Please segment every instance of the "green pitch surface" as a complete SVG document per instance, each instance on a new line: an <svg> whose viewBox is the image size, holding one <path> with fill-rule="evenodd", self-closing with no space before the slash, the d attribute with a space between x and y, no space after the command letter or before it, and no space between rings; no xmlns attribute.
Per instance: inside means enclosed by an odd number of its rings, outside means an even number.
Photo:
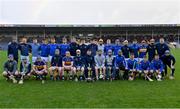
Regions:
<svg viewBox="0 0 180 109"><path fill-rule="evenodd" d="M33 79L26 81L23 85L13 84L7 81L0 75L0 107L14 107L16 108L21 107L25 108L26 107L38 108L49 107L49 108L56 107L78 107L76 108L83 107L96 107L101 108L101 107L105 108L112 107L124 107L135 108L144 107L148 108L153 107L159 107L157 108L168 107L170 108L175 107L180 107L180 60L180 50L176 49L171 51L175 56L177 61L176 66L175 76L175 80L171 80L167 79L161 82L153 81L155 82L150 82L142 80L128 81L124 81L120 80L111 82L102 82L102 81L91 83L66 81L62 82L60 81L56 82L48 80L45 84L41 84L41 82ZM1 67L0 71L2 72L2 68L3 64L6 59L6 52L0 52L0 57Z"/></svg>

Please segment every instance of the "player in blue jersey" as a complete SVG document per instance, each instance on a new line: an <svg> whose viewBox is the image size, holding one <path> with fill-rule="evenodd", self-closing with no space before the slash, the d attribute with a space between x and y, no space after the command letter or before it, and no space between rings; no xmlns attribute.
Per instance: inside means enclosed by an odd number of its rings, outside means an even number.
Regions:
<svg viewBox="0 0 180 109"><path fill-rule="evenodd" d="M81 39L80 49L81 53L81 56L85 56L87 52L87 48L88 46L85 41L85 39Z"/></svg>
<svg viewBox="0 0 180 109"><path fill-rule="evenodd" d="M51 38L51 43L49 45L49 61L51 62L52 57L55 55L55 50L58 49L58 44L57 46L56 41L54 37Z"/></svg>
<svg viewBox="0 0 180 109"><path fill-rule="evenodd" d="M129 80L131 81L135 79L137 72L138 63L134 58L134 54L132 53L131 52L130 57L127 61L127 68L129 72Z"/></svg>
<svg viewBox="0 0 180 109"><path fill-rule="evenodd" d="M146 54L141 62L140 60L139 69L138 67L139 72L138 70L139 73L143 73L145 78L145 80L154 81L151 79L150 68L150 62L149 62L147 57Z"/></svg>
<svg viewBox="0 0 180 109"><path fill-rule="evenodd" d="M47 63L49 60L48 58L50 49L48 44L46 43L48 43L46 39L44 39L43 38L42 43L39 48L41 59Z"/></svg>
<svg viewBox="0 0 180 109"><path fill-rule="evenodd" d="M123 77L123 79L128 79L127 75L128 76L127 72L128 73L126 69L126 64L125 57L123 55L121 50L120 49L117 56L116 56L114 61L115 71L114 80L116 76L116 79L119 75ZM124 72L121 72L122 71Z"/></svg>
<svg viewBox="0 0 180 109"><path fill-rule="evenodd" d="M139 54L139 44L138 46L137 41L138 40L134 39L132 44L130 46L130 52L135 54L134 55L135 60L139 61L138 60Z"/></svg>
<svg viewBox="0 0 180 109"><path fill-rule="evenodd" d="M96 51L98 50L98 45L96 44L96 40L94 39L93 38L87 48L89 50L91 50L91 55L94 56L96 55Z"/></svg>
<svg viewBox="0 0 180 109"><path fill-rule="evenodd" d="M40 45L35 37L33 40L33 43L31 44L32 50L31 49L32 59L33 64L36 60L37 58L37 56L41 55L39 53Z"/></svg>
<svg viewBox="0 0 180 109"><path fill-rule="evenodd" d="M113 48L114 48L114 56L118 55L118 51L121 50L120 40L118 39L116 39L115 42L115 44Z"/></svg>
<svg viewBox="0 0 180 109"><path fill-rule="evenodd" d="M74 64L73 62L74 66L74 70L77 77L77 79L75 76L75 81L78 81L78 78L81 82L84 78L84 69L85 65L84 62L84 58L85 57L81 56L81 52L78 48L78 50L76 50L76 55L73 60L74 60Z"/></svg>
<svg viewBox="0 0 180 109"><path fill-rule="evenodd" d="M162 79L162 75L164 66L162 61L159 59L159 55L157 54L156 53L154 60L152 60L151 64L151 68L150 72L153 73L157 80L157 81L161 81Z"/></svg>
<svg viewBox="0 0 180 109"><path fill-rule="evenodd" d="M142 39L141 44L139 47L139 61L141 61L146 54L147 52L147 47L146 42L147 41L143 40Z"/></svg>
<svg viewBox="0 0 180 109"><path fill-rule="evenodd" d="M62 56L61 56L58 48L56 48L55 53L56 54L52 57L51 62L51 64L49 69L50 77L51 80L60 80L60 78L62 71Z"/></svg>
<svg viewBox="0 0 180 109"><path fill-rule="evenodd" d="M130 52L130 47L128 45L128 41L126 40L122 43L124 44L121 48L123 54L125 58L125 60L128 60Z"/></svg>
<svg viewBox="0 0 180 109"><path fill-rule="evenodd" d="M62 57L64 57L66 55L66 51L69 51L69 44L67 43L67 39L64 37L62 40L62 44L59 45L60 52Z"/></svg>
<svg viewBox="0 0 180 109"><path fill-rule="evenodd" d="M72 80L73 78L74 71L73 64L73 57L72 59L71 55L69 51L66 51L66 55L67 56L63 57L62 62L62 78L64 81L64 71L67 71L69 74L69 78L68 79Z"/></svg>
<svg viewBox="0 0 180 109"><path fill-rule="evenodd" d="M26 38L22 38L22 42L23 43L19 44L19 48L21 56L21 61L24 57L25 58L29 61L29 54L31 51L31 47L28 43L27 45L27 39Z"/></svg>
<svg viewBox="0 0 180 109"><path fill-rule="evenodd" d="M111 40L109 39L107 39L106 44L104 48L104 54L107 55L108 55L108 51L111 50L112 50L112 53L114 51L114 47L111 43Z"/></svg>

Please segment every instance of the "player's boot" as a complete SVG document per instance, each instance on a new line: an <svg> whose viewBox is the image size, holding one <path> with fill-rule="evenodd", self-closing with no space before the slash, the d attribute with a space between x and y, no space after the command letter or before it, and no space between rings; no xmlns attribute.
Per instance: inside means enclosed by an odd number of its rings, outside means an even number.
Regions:
<svg viewBox="0 0 180 109"><path fill-rule="evenodd" d="M19 82L19 84L23 84L23 80L21 79Z"/></svg>
<svg viewBox="0 0 180 109"><path fill-rule="evenodd" d="M174 78L175 80L174 76L170 76L169 79L173 80Z"/></svg>

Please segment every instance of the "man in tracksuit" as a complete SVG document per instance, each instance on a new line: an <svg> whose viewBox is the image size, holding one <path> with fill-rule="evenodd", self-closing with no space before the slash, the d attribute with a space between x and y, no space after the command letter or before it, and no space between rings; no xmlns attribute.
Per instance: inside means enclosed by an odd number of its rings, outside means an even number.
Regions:
<svg viewBox="0 0 180 109"><path fill-rule="evenodd" d="M148 60L151 62L153 60L156 53L156 49L155 40L153 39L151 39L150 42L147 47L148 56Z"/></svg>
<svg viewBox="0 0 180 109"><path fill-rule="evenodd" d="M151 61L151 68L150 72L154 74L157 80L158 81L162 81L161 78L162 78L163 70L164 66L162 61L159 59L159 55L157 54L156 53L154 60Z"/></svg>
<svg viewBox="0 0 180 109"><path fill-rule="evenodd" d="M95 64L94 56L92 56L91 51L92 50L89 50L88 49L87 54L84 59L85 65L85 77L87 81L90 77L90 79L94 79L95 78L95 74L94 70Z"/></svg>
<svg viewBox="0 0 180 109"><path fill-rule="evenodd" d="M29 61L29 54L31 51L31 47L28 43L27 45L27 39L26 38L22 38L22 42L23 43L19 44L19 49L21 53L21 60L24 58L28 59L26 60Z"/></svg>
<svg viewBox="0 0 180 109"><path fill-rule="evenodd" d="M85 39L82 39L81 42L80 47L79 47L81 52L81 56L85 56L87 52L87 48L88 46L89 45L85 44Z"/></svg>
<svg viewBox="0 0 180 109"><path fill-rule="evenodd" d="M9 57L10 54L13 55L15 61L18 62L18 48L19 46L15 38L13 38L13 41L8 44L8 50L7 54Z"/></svg>
<svg viewBox="0 0 180 109"><path fill-rule="evenodd" d="M167 65L171 70L171 74L169 78L172 79L174 79L174 75L175 69L174 64L175 66L176 61L173 55L171 55L169 50L166 50L164 56L163 54L161 58L160 58L163 62L164 65L165 75L167 75Z"/></svg>
<svg viewBox="0 0 180 109"><path fill-rule="evenodd" d="M87 49L90 50L91 50L91 55L94 56L96 55L96 51L98 50L98 47L94 38L92 41L91 39L91 43L88 45Z"/></svg>
<svg viewBox="0 0 180 109"><path fill-rule="evenodd" d="M74 56L72 57L76 56L76 50L79 49L79 45L76 41L76 38L72 38L71 41L71 43L69 45L69 50L71 54L71 56Z"/></svg>
<svg viewBox="0 0 180 109"><path fill-rule="evenodd" d="M119 75L119 73L122 73L120 74L123 78L124 79L128 79L127 75L128 76L127 72L128 73L126 69L126 63L125 58L122 54L122 52L123 51L119 50L118 54L115 58L114 63L115 69L115 73L114 78L118 77ZM123 71L123 73L120 72L118 71Z"/></svg>
<svg viewBox="0 0 180 109"><path fill-rule="evenodd" d="M158 52L159 56L160 58L163 54L164 56L164 54L166 50L170 50L167 44L165 43L164 38L160 38L159 41L160 42L156 44L157 54Z"/></svg>
<svg viewBox="0 0 180 109"><path fill-rule="evenodd" d="M128 60L130 52L130 47L128 45L128 41L126 39L123 44L124 44L121 48L123 54L125 58L125 60Z"/></svg>

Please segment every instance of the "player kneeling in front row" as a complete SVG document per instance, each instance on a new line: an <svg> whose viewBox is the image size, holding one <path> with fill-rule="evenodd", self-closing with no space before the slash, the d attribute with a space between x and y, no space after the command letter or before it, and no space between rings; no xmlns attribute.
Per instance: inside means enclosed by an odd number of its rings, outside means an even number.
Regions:
<svg viewBox="0 0 180 109"><path fill-rule="evenodd" d="M142 58L144 59L140 62L138 70L139 68L139 71L138 72L142 74L144 74L144 76L145 80L154 81L151 79L150 68L150 61L149 63L148 59L146 55Z"/></svg>
<svg viewBox="0 0 180 109"><path fill-rule="evenodd" d="M43 82L41 83L44 84L46 78L47 72L47 68L46 63L42 60L40 56L38 56L36 61L35 62L33 66L33 69L32 74L35 75L37 80L39 79Z"/></svg>
<svg viewBox="0 0 180 109"><path fill-rule="evenodd" d="M72 59L71 55L69 51L66 51L66 55L67 56L63 57L62 64L62 78L64 81L64 73L65 71L69 74L67 79L68 79L72 80L73 78L74 71L72 70L74 70L73 65L73 57Z"/></svg>
<svg viewBox="0 0 180 109"><path fill-rule="evenodd" d="M129 80L131 81L135 79L137 72L138 74L137 70L138 64L136 60L134 59L134 55L132 52L130 55L130 59L127 60L127 66L126 66L129 72L128 75L129 73Z"/></svg>
<svg viewBox="0 0 180 109"><path fill-rule="evenodd" d="M112 54L112 50L109 49L107 54L108 54L105 59L106 73L106 78L107 80L111 80L111 81L115 79L114 65L114 56Z"/></svg>
<svg viewBox="0 0 180 109"><path fill-rule="evenodd" d="M162 81L163 65L164 66L162 61L159 59L159 55L157 53L151 63L151 68L150 72L153 73L157 80L158 81Z"/></svg>
<svg viewBox="0 0 180 109"><path fill-rule="evenodd" d="M83 74L84 76L84 60L82 56L81 57L81 52L78 48L78 50L76 50L76 56L74 58L74 68L75 74L76 78L75 76L75 81L78 81L78 77L81 82L84 78Z"/></svg>
<svg viewBox="0 0 180 109"><path fill-rule="evenodd" d="M98 50L97 55L95 57L95 68L96 76L96 80L102 79L105 80L105 70L106 72L105 63L105 57L102 53L102 50Z"/></svg>
<svg viewBox="0 0 180 109"><path fill-rule="evenodd" d="M172 79L174 79L174 75L175 69L174 64L175 66L176 61L173 55L171 55L169 50L166 50L165 53L161 58L162 62L163 60L165 72L165 77L167 74L167 66L171 69L171 73L169 78Z"/></svg>
<svg viewBox="0 0 180 109"><path fill-rule="evenodd" d="M52 80L56 80L54 81L59 80L60 80L61 71L62 67L62 57L60 55L59 49L56 49L55 51L55 55L52 57L51 62L51 67L49 68L50 78Z"/></svg>
<svg viewBox="0 0 180 109"><path fill-rule="evenodd" d="M16 78L18 74L17 67L17 63L14 59L13 55L10 54L8 57L8 61L6 61L4 65L4 70L3 75L8 81L9 79L13 81L13 83L17 83L17 82Z"/></svg>
<svg viewBox="0 0 180 109"><path fill-rule="evenodd" d="M19 83L19 84L23 84L24 79L30 77L31 75L31 64L32 63L28 62L27 58L23 58L21 63L20 64L20 70L19 75L18 75L20 80Z"/></svg>

